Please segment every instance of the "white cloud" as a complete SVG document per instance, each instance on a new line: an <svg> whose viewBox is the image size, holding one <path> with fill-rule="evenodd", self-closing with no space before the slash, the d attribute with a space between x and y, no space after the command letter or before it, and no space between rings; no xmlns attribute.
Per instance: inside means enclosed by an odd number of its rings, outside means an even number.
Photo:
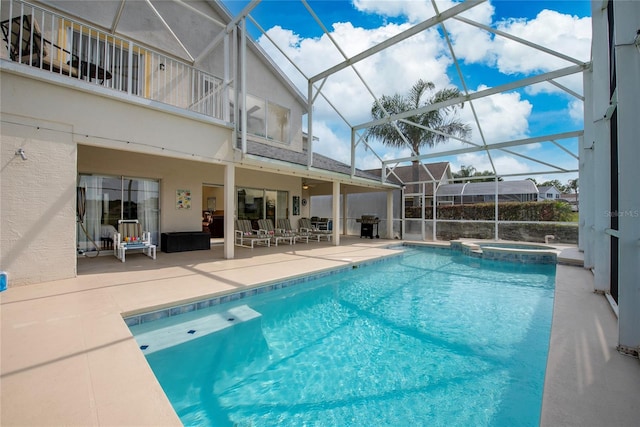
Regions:
<svg viewBox="0 0 640 427"><path fill-rule="evenodd" d="M533 20L511 19L499 22L497 28L505 32L576 59L586 62L590 57L591 35L591 18L580 18L549 10L543 10ZM503 37L495 37L492 48L498 69L504 74L528 74L566 67L573 64L565 60Z"/></svg>
<svg viewBox="0 0 640 427"><path fill-rule="evenodd" d="M350 164L351 152L350 147L341 136L329 127L326 122L321 121L317 122L314 121L313 130L314 136L320 139L313 142L313 151L321 154L343 163Z"/></svg>
<svg viewBox="0 0 640 427"><path fill-rule="evenodd" d="M410 22L414 23L422 21L436 15L430 1L401 1L393 0L389 1L373 0L353 0L353 4L356 9L364 13L373 14L389 17L406 17ZM453 2L438 2L439 9L444 10L450 7Z"/></svg>
<svg viewBox="0 0 640 427"><path fill-rule="evenodd" d="M473 101L473 105L480 122L483 134L487 143L491 143L507 141L513 139L519 139L527 137L529 132L528 121L533 107L528 100L522 100L520 94L516 92L498 94ZM478 143L482 142L470 107L466 105L462 111L461 118L468 123L473 123L473 140ZM479 86L478 91L486 90L486 86Z"/></svg>
<svg viewBox="0 0 640 427"><path fill-rule="evenodd" d="M578 100L574 100L569 103L569 116L575 123L579 124L583 124L584 118L584 103Z"/></svg>

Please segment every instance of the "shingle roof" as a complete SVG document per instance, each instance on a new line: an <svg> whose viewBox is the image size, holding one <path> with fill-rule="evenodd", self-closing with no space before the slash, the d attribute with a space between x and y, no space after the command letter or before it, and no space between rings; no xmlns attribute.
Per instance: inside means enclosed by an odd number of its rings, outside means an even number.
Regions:
<svg viewBox="0 0 640 427"><path fill-rule="evenodd" d="M253 155L281 161L293 164L302 165L307 165L307 151L298 152L249 140L247 142L247 153ZM313 167L319 169L347 175L351 175L351 166L317 153L313 153ZM369 179L380 183L380 176L362 170L356 169L355 176L362 178Z"/></svg>

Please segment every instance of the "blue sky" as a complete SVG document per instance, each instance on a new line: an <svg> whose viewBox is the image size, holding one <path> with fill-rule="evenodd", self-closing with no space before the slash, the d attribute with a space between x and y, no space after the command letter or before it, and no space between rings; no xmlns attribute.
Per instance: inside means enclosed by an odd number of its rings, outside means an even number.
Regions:
<svg viewBox="0 0 640 427"><path fill-rule="evenodd" d="M419 78L433 81L438 89L447 86L463 87L451 54L442 36L442 30L435 27L356 65L364 83L352 69L344 70L330 77L323 87L323 92L340 111L347 123L322 99L314 107L314 136L321 138L313 150L347 163L350 162L350 127L368 121L374 97L398 93L405 94ZM547 83L496 95L473 103L481 126L476 126L471 107L467 105L458 115L474 127L470 143L482 144L481 132L488 144L582 129L582 102L562 89ZM590 59L590 2L584 0L552 1L492 0L465 12L464 17L531 41L585 62ZM310 77L343 60L342 55L302 3L295 1L263 0L250 14L267 33L268 38L250 24L248 28L252 35L306 96L306 79L273 47L272 40ZM574 64L499 37L495 37L480 29L458 21L448 20L445 24L461 69L462 77L470 93L569 66ZM352 56L432 16L431 1L330 0L309 2L310 7L347 56ZM511 153L492 151L491 158L499 174L529 173L538 180L555 179L566 182L577 174L547 174L549 167L531 160L535 159L576 170L579 162L551 142L513 148ZM390 159L411 155L407 150L392 150L377 141L369 150L359 145L356 155L358 168L380 168L378 157ZM450 160L454 172L464 165L481 170L491 170L490 158L484 153L468 153L438 158L429 161ZM578 74L556 80L574 92L582 93L582 77ZM457 141L451 141L433 149L423 149L421 155L470 146ZM237 13L249 2L236 0L224 2L233 15ZM556 142L577 154L577 138ZM448 0L436 2L441 12L456 4Z"/></svg>

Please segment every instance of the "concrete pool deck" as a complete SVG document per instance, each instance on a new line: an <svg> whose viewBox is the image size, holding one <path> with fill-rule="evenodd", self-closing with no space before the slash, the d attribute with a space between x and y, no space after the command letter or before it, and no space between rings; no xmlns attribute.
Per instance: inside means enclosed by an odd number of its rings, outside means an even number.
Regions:
<svg viewBox="0 0 640 427"><path fill-rule="evenodd" d="M221 246L213 246L210 251L159 254L155 261L141 254L131 254L123 264L112 256L79 259L77 278L13 288L1 293L0 382L0 422L1 426L36 425L74 425L135 426L181 425L122 318L123 314L137 313L230 292L262 283L373 259L396 252L384 247L399 241L369 240L342 236L340 247L327 242L250 249L236 248L236 260L223 260ZM616 352L617 320L605 298L593 292L593 277L589 271L576 266L558 265L556 299L541 424L545 426L633 426L640 417L640 361ZM568 259L579 257L579 252L566 249Z"/></svg>

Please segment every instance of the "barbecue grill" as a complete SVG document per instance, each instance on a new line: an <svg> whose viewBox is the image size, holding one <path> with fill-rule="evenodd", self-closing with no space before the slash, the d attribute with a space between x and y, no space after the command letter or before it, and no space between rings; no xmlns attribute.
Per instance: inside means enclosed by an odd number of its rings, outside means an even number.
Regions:
<svg viewBox="0 0 640 427"><path fill-rule="evenodd" d="M360 237L367 237L373 239L374 237L374 226L375 228L375 238L379 238L378 229L378 225L380 221L376 215L362 215L361 218L355 220L361 225L361 230Z"/></svg>

